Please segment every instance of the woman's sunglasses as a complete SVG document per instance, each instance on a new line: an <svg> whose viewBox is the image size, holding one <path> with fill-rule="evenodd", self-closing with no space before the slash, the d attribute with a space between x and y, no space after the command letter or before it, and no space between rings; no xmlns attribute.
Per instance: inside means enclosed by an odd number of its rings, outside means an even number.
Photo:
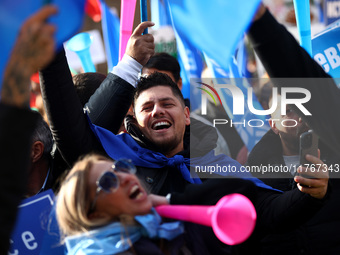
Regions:
<svg viewBox="0 0 340 255"><path fill-rule="evenodd" d="M112 169L110 169L102 173L99 177L96 182L97 188L95 196L90 208L90 212L93 212L95 207L96 201L100 192L102 190L107 193L114 192L118 189L120 182L119 184L119 179L117 175L113 172L119 172L131 174L135 174L136 172L136 167L132 164L131 160L124 159L120 159L120 160L115 161L112 166Z"/></svg>

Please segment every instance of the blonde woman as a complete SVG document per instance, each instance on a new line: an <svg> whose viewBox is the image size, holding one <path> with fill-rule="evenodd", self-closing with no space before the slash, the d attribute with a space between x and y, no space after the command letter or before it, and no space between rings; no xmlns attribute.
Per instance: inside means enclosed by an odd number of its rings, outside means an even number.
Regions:
<svg viewBox="0 0 340 255"><path fill-rule="evenodd" d="M183 223L175 222L161 224L161 218L152 208L152 202L135 174L136 170L133 164L126 160L113 161L102 156L90 155L76 163L65 179L58 195L56 209L57 218L61 232L65 239L68 254L198 254L195 252L191 253L186 245L187 234L183 234ZM203 248L201 254L207 254Z"/></svg>

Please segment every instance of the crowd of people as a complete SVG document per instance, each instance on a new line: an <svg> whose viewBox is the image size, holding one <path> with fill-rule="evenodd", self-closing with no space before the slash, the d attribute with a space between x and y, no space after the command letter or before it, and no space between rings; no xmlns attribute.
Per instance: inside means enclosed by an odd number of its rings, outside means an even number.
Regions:
<svg viewBox="0 0 340 255"><path fill-rule="evenodd" d="M22 26L6 68L2 85L0 109L0 157L5 164L1 178L0 200L3 204L0 253L7 254L10 244L9 240L15 221L18 204L25 197L30 197L52 188L57 195L55 213L61 233L58 245L64 245L66 254L340 254L340 215L337 210L340 203L340 184L335 169L340 163L340 139L338 131L339 121L332 113L338 109L340 92L333 81L296 41L283 26L279 24L261 3L247 33L255 51L261 60L275 87L300 87L310 90L311 98L305 105L312 115L306 117L296 105L287 105L284 116L279 110L273 112L269 121L271 128L247 155L242 156L242 162L238 162L244 144L234 128L216 130L209 118L190 117L190 100L183 98L179 64L175 58L165 53L155 53L153 36L142 32L155 24L148 21L139 24L132 33L124 57L108 74L86 73L72 77L64 50L55 52L54 32L57 28L45 21L58 11L55 7L47 5L28 18ZM214 205L222 196L233 193L243 194L254 204L257 215L256 227L249 239L240 245L230 246L218 241L211 228L193 223L163 220L153 208L159 205ZM300 134L312 128L319 137L319 157L307 154L306 159L313 165L320 165L319 171L309 167L300 166L299 145ZM48 124L39 113L29 109L30 93L29 88L30 76L39 70L41 92ZM268 166L293 166L297 171L278 173L251 173L241 171L243 165L261 168ZM220 174L208 172L192 175L195 166L230 166L237 171ZM209 109L217 116L227 116L222 107L210 105ZM283 125L284 121L294 121L297 125Z"/></svg>

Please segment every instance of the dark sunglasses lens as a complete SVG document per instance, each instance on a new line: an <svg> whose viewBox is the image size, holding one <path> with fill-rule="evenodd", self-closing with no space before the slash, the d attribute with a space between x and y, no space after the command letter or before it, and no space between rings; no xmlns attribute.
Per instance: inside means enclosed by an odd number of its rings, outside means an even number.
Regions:
<svg viewBox="0 0 340 255"><path fill-rule="evenodd" d="M127 173L135 174L136 172L136 168L133 163L129 160L121 159L123 160L120 160L116 161L114 165L115 167L114 169L117 171Z"/></svg>
<svg viewBox="0 0 340 255"><path fill-rule="evenodd" d="M99 181L99 185L105 192L109 192L118 187L118 179L116 175L114 173L110 172L107 172L103 174Z"/></svg>

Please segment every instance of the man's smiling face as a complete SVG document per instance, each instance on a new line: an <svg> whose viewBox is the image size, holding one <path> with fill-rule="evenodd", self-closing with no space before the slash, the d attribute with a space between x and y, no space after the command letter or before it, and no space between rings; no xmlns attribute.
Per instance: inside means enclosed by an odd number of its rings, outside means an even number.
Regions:
<svg viewBox="0 0 340 255"><path fill-rule="evenodd" d="M161 152L167 156L170 157L183 150L183 139L186 125L190 125L189 109L182 104L179 98L174 95L170 87L159 85L160 86L155 86L143 91L135 101L135 108L134 106L135 115L139 128L147 139L148 138L159 150Z"/></svg>

